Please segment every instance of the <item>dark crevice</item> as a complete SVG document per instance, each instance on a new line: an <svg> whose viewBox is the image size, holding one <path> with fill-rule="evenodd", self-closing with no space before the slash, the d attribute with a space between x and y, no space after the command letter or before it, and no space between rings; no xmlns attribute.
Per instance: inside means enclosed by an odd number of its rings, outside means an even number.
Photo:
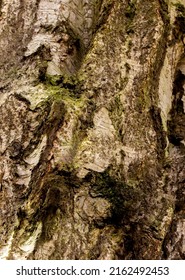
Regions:
<svg viewBox="0 0 185 280"><path fill-rule="evenodd" d="M155 106L152 106L150 110L151 115L153 122L153 126L156 133L157 139L157 150L158 158L161 159L164 157L165 149L167 145L166 136L166 132L164 131L161 116L161 109Z"/></svg>
<svg viewBox="0 0 185 280"><path fill-rule="evenodd" d="M3 0L0 0L0 18L2 14L2 10Z"/></svg>
<svg viewBox="0 0 185 280"><path fill-rule="evenodd" d="M164 23L164 24L168 24L168 25L170 24L170 20L168 8L168 5L165 0L159 0L160 8L160 14L162 19Z"/></svg>
<svg viewBox="0 0 185 280"><path fill-rule="evenodd" d="M103 0L101 6L100 11L100 15L97 23L94 29L94 33L95 35L97 31L101 28L103 28L104 24L106 23L109 16L114 5L114 1L113 0L111 1L109 3L105 4L104 5L104 1Z"/></svg>
<svg viewBox="0 0 185 280"><path fill-rule="evenodd" d="M179 146L181 145L181 141L185 138L185 117L182 98L184 94L184 90L183 86L185 81L185 77L180 70L178 70L174 81L173 93L174 99L173 98L172 108L170 112L170 119L168 122L168 136L170 143L171 143L175 146Z"/></svg>

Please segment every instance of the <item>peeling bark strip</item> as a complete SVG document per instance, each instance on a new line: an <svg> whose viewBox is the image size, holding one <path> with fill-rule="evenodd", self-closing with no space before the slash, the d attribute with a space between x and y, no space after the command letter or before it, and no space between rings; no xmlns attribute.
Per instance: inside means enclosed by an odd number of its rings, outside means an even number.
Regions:
<svg viewBox="0 0 185 280"><path fill-rule="evenodd" d="M0 259L185 259L185 253L185 205L185 66L185 29L185 1L141 0L53 0L15 1L5 0L0 2L0 199Z"/></svg>

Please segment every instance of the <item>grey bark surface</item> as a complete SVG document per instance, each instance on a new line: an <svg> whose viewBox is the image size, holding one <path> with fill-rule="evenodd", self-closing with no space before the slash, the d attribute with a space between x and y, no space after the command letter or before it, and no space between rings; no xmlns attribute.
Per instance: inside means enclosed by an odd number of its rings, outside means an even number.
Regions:
<svg viewBox="0 0 185 280"><path fill-rule="evenodd" d="M167 259L185 259L185 47L185 1L143 0L13 0L0 0L0 259Z"/></svg>

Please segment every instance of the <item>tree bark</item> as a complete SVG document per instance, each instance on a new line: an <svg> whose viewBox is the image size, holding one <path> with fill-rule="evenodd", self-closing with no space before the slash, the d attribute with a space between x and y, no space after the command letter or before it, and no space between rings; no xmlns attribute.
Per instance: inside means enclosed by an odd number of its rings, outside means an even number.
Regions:
<svg viewBox="0 0 185 280"><path fill-rule="evenodd" d="M155 0L25 0L0 0L0 7L0 187L0 259L177 259L185 259L185 78L185 0Z"/></svg>

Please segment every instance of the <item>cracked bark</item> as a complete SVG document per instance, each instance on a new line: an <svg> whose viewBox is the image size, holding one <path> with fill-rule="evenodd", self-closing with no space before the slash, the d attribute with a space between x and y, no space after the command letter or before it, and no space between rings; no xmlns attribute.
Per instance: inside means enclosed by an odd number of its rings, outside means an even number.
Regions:
<svg viewBox="0 0 185 280"><path fill-rule="evenodd" d="M185 259L185 164L185 126L185 56L184 47L185 5L184 1L168 1L112 0L65 0L15 1L5 0L0 2L0 76L0 234L0 259Z"/></svg>

